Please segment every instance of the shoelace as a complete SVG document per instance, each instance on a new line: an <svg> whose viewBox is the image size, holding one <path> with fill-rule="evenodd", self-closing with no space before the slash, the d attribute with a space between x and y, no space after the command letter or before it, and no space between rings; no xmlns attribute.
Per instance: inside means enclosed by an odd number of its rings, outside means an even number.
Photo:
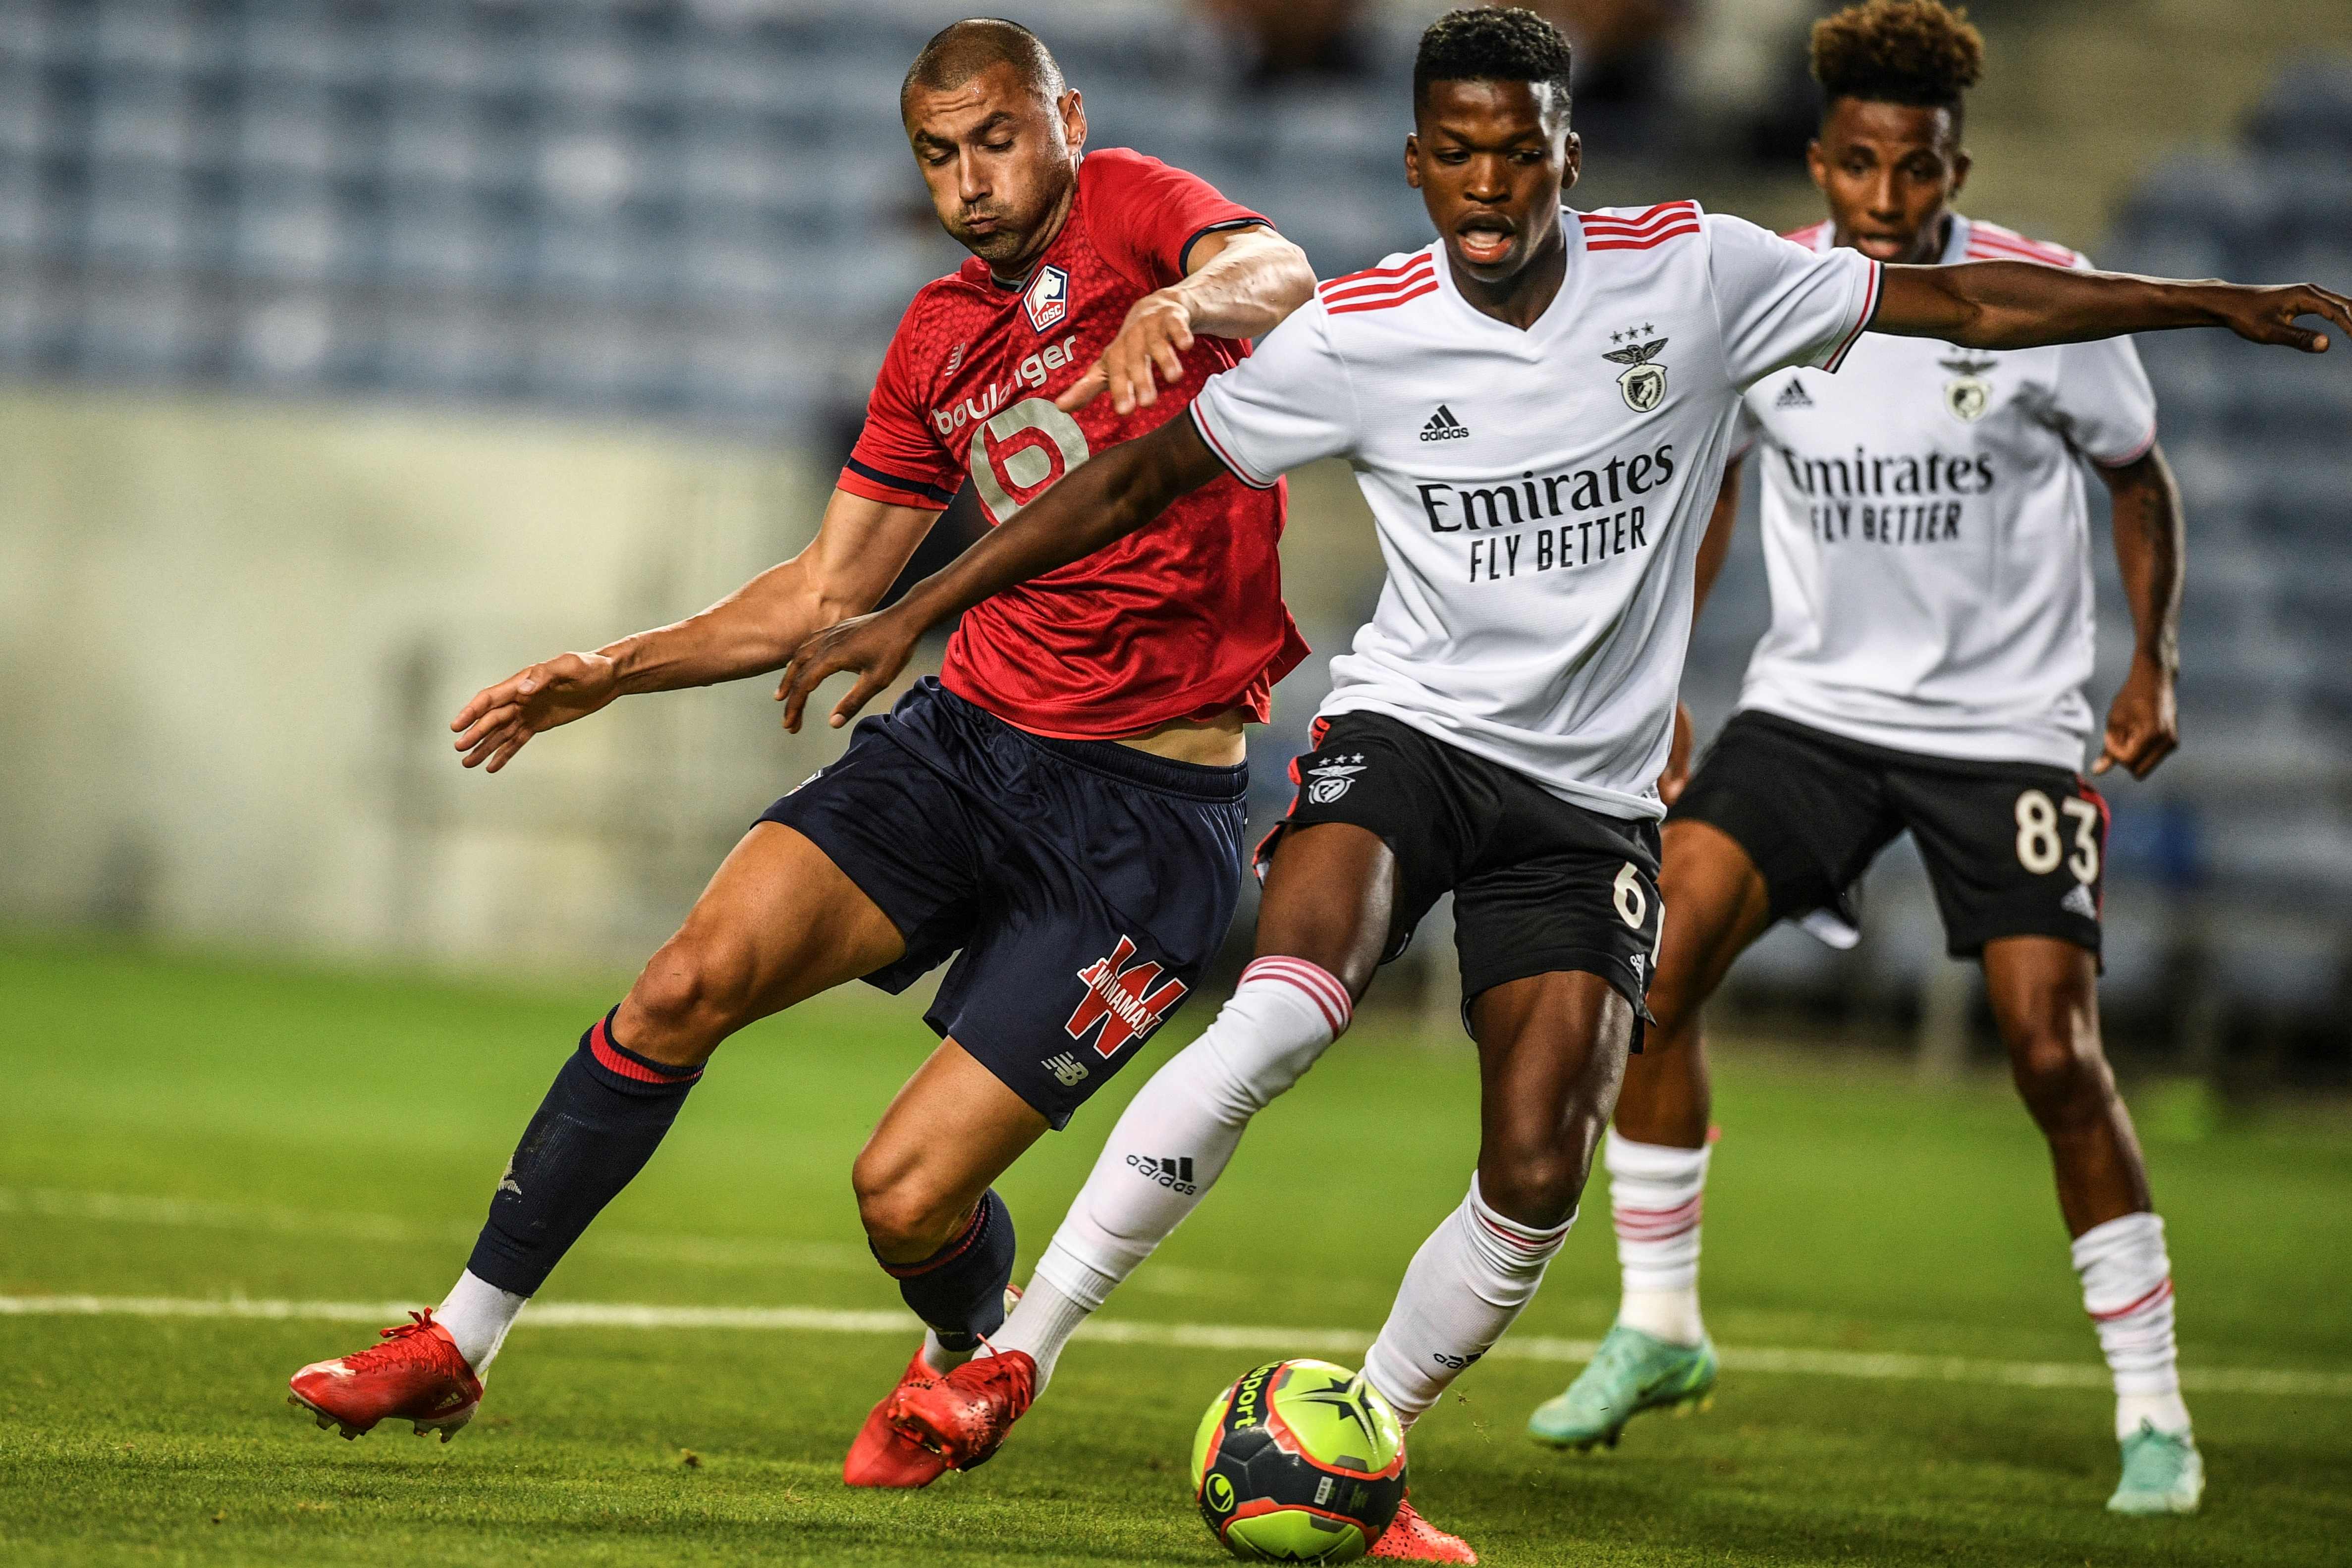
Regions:
<svg viewBox="0 0 2352 1568"><path fill-rule="evenodd" d="M431 1308L410 1312L411 1322L389 1326L380 1331L381 1343L348 1359L355 1361L364 1357L378 1364L427 1359L438 1344L427 1333L434 1326Z"/></svg>

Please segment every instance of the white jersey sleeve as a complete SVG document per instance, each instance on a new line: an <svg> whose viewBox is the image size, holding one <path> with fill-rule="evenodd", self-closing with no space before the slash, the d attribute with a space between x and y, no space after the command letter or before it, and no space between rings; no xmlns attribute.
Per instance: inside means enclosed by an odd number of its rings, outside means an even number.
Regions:
<svg viewBox="0 0 2352 1568"><path fill-rule="evenodd" d="M1803 365L1834 371L1875 310L1882 283L1880 265L1849 247L1815 252L1737 217L1710 214L1705 218L1709 271L1727 367L1735 385L1742 390L1779 370Z"/></svg>
<svg viewBox="0 0 2352 1568"><path fill-rule="evenodd" d="M1287 471L1324 457L1348 455L1357 447L1360 420L1347 367L1333 349L1326 307L1318 299L1295 311L1264 338L1250 357L1209 380L1190 406L1195 426L1216 455L1243 483L1268 489Z"/></svg>
<svg viewBox="0 0 2352 1568"><path fill-rule="evenodd" d="M2116 467L2137 460L2155 444L2157 411L2153 392L2131 337L2065 344L2059 348L2051 422L2076 449L2102 466ZM2078 254L2075 266L2087 270L2092 264Z"/></svg>

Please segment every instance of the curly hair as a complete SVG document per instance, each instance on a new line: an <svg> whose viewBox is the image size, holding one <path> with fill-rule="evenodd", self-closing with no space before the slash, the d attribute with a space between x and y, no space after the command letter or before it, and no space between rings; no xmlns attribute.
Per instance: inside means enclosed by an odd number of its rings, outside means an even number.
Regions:
<svg viewBox="0 0 2352 1568"><path fill-rule="evenodd" d="M1967 20L1966 10L1950 10L1939 0L1864 0L1816 23L1811 36L1811 68L1829 103L1843 98L1958 111L1964 91L1977 84L1982 72L1984 46L1981 33Z"/></svg>
<svg viewBox="0 0 2352 1568"><path fill-rule="evenodd" d="M1551 24L1531 11L1516 7L1485 6L1450 10L1422 34L1413 70L1413 99L1416 109L1425 101L1428 88L1434 82L1459 80L1520 81L1549 84L1555 89L1554 101L1564 114L1569 107L1571 51L1568 39Z"/></svg>

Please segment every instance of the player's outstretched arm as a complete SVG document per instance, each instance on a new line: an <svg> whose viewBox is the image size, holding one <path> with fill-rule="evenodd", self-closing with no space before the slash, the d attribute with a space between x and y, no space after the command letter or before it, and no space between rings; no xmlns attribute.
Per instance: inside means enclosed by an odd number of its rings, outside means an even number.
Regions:
<svg viewBox="0 0 2352 1568"><path fill-rule="evenodd" d="M2326 333L2297 325L2302 317L2315 317L2352 334L2352 298L2315 285L2247 286L2214 281L2185 281L2063 268L2028 262L1990 261L1941 266L1885 266L1881 298L1868 329L1886 334L1927 337L1977 349L2007 350L2095 340L2151 330L2222 326L2252 341L2323 353L2330 344Z"/></svg>
<svg viewBox="0 0 2352 1568"><path fill-rule="evenodd" d="M537 733L584 717L625 695L710 685L777 669L812 631L868 609L886 591L939 516L936 512L885 504L835 490L814 540L796 557L756 577L727 599L684 621L625 638L591 653L568 653L531 665L475 695L450 723L464 766L497 772Z"/></svg>
<svg viewBox="0 0 2352 1568"><path fill-rule="evenodd" d="M1197 335L1241 340L1264 335L1312 297L1316 281L1308 259L1297 246L1268 228L1259 225L1203 235L1190 246L1183 279L1137 300L1118 335L1090 369L1055 401L1066 412L1076 411L1108 390L1119 414L1156 402L1160 386L1177 383L1184 374L1181 356L1192 348Z"/></svg>
<svg viewBox="0 0 2352 1568"><path fill-rule="evenodd" d="M924 580L890 609L845 621L814 632L794 652L776 695L786 704L785 727L797 734L808 695L831 674L854 671L857 678L829 717L838 728L898 675L922 635L940 622L998 592L1076 560L1146 526L1174 500L1227 473L1188 417L1180 416L1131 442L1118 445L1073 471L941 570Z"/></svg>
<svg viewBox="0 0 2352 1568"><path fill-rule="evenodd" d="M2143 779L2179 745L2176 689L2185 528L2178 487L2160 447L2153 447L2133 462L2099 470L2112 495L2115 549L2137 636L2131 666L2110 707L2101 754L2091 768L2097 775L2117 766Z"/></svg>

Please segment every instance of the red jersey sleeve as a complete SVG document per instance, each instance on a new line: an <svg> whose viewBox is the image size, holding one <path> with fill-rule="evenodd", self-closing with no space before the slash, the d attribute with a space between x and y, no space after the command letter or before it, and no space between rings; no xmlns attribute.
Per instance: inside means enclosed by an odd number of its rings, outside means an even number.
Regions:
<svg viewBox="0 0 2352 1568"><path fill-rule="evenodd" d="M1147 292L1171 285L1185 277L1184 261L1192 243L1207 233L1252 225L1270 225L1263 215L1229 200L1202 178L1128 149L1107 149L1087 153L1079 171L1090 213L1089 232L1098 252Z"/></svg>
<svg viewBox="0 0 2352 1568"><path fill-rule="evenodd" d="M925 342L925 297L919 293L895 332L870 394L865 424L837 482L839 489L880 503L939 511L948 507L965 477L962 463L943 446L922 413L923 389L916 369Z"/></svg>

